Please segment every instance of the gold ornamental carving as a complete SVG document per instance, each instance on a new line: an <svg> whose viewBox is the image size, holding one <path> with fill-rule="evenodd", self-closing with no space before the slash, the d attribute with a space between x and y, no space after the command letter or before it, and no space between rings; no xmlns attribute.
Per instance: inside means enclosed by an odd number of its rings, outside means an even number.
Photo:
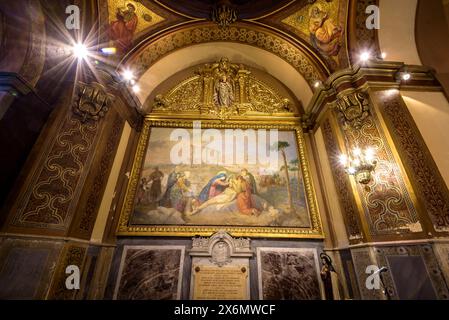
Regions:
<svg viewBox="0 0 449 320"><path fill-rule="evenodd" d="M315 57L311 57L299 48L275 34L260 27L255 28L251 25L237 21L235 24L225 28L221 28L215 24L189 26L178 31L174 31L150 43L141 51L131 58L129 67L135 70L136 77L140 77L144 73L158 60L162 57L179 49L198 44L220 41L240 43L257 47L272 53L284 60L297 70L311 86L318 80L323 80L328 76L328 71L322 63L317 64Z"/></svg>
<svg viewBox="0 0 449 320"><path fill-rule="evenodd" d="M339 112L340 117L345 128L360 129L364 119L366 119L369 115L369 100L367 94L360 92L351 92L353 93L346 94L338 98L336 102L336 106Z"/></svg>
<svg viewBox="0 0 449 320"><path fill-rule="evenodd" d="M224 120L233 115L288 113L293 113L292 105L289 99L281 97L277 92L262 81L254 77L245 66L232 63L224 57L214 64L206 64L198 69L193 76L183 81L164 95L159 94L155 97L153 106L152 113L175 113L183 112L212 115Z"/></svg>
<svg viewBox="0 0 449 320"><path fill-rule="evenodd" d="M231 6L228 0L223 0L221 4L219 4L212 9L211 16L211 20L216 23L217 23L220 28L224 28L227 27L236 21L237 21L237 10Z"/></svg>
<svg viewBox="0 0 449 320"><path fill-rule="evenodd" d="M113 100L114 96L107 93L105 89L102 85L97 83L87 84L79 82L77 86L74 101L72 107L73 112L82 118L83 123L88 120L92 120L96 121L105 116L105 115L108 110L110 102Z"/></svg>

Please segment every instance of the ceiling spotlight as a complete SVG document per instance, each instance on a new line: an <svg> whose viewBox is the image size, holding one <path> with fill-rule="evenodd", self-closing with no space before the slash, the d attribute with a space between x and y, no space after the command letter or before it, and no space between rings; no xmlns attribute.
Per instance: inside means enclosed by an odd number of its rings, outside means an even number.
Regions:
<svg viewBox="0 0 449 320"><path fill-rule="evenodd" d="M116 54L117 50L115 47L105 47L100 50L103 54L108 55L112 55Z"/></svg>
<svg viewBox="0 0 449 320"><path fill-rule="evenodd" d="M403 73L401 77L403 79L401 80L407 81L411 79L411 74L407 72L406 72L404 73Z"/></svg>
<svg viewBox="0 0 449 320"><path fill-rule="evenodd" d="M363 62L367 62L369 59L370 61L371 55L368 51L365 51L361 53L360 57L360 61Z"/></svg>
<svg viewBox="0 0 449 320"><path fill-rule="evenodd" d="M140 92L140 88L137 84L133 86L132 89L134 93L139 93Z"/></svg>
<svg viewBox="0 0 449 320"><path fill-rule="evenodd" d="M73 55L80 60L86 59L88 56L88 51L87 47L84 44L80 43L76 43L72 48Z"/></svg>
<svg viewBox="0 0 449 320"><path fill-rule="evenodd" d="M125 80L129 82L130 82L134 79L134 75L132 71L128 69L126 69L122 74L122 75L124 79Z"/></svg>
<svg viewBox="0 0 449 320"><path fill-rule="evenodd" d="M384 59L388 56L387 55L386 52L382 52L381 54L381 58Z"/></svg>
<svg viewBox="0 0 449 320"><path fill-rule="evenodd" d="M322 82L320 80L316 80L313 85L315 88L319 88L321 86Z"/></svg>

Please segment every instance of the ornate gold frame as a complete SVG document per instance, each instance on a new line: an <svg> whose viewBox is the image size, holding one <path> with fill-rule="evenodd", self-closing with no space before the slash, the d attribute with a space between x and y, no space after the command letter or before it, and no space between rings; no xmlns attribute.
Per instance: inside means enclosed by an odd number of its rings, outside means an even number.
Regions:
<svg viewBox="0 0 449 320"><path fill-rule="evenodd" d="M303 132L300 122L300 118L288 116L270 117L232 117L226 120L202 116L193 117L184 115L181 119L168 116L164 117L152 115L147 115L140 135L122 209L117 230L117 236L192 236L199 235L208 237L219 230L225 230L234 236L255 237L286 238L304 238L323 239L324 235L313 184L309 169ZM150 134L151 128L156 127L183 128L193 128L193 120L200 120L203 128L212 128L221 129L225 128L236 129L265 129L292 130L296 132L298 155L300 159L311 226L307 228L275 227L229 226L203 226L181 225L140 225L133 226L128 224L134 207L134 201Z"/></svg>

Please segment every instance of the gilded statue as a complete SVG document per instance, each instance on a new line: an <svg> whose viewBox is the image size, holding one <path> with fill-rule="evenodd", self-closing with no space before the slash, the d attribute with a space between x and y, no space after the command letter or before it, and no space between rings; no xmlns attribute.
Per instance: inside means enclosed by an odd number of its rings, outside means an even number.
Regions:
<svg viewBox="0 0 449 320"><path fill-rule="evenodd" d="M230 80L226 75L223 75L215 81L214 90L214 95L213 97L215 105L221 107L229 107L233 104L234 100L234 93L233 86Z"/></svg>
<svg viewBox="0 0 449 320"><path fill-rule="evenodd" d="M261 80L253 76L250 70L243 65L232 63L225 56L213 64L204 64L195 71L195 75L183 81L165 94L156 95L153 105L153 112L190 112L213 115L222 120L234 115L242 115L250 113L263 113L268 114L289 112L293 111L292 103L286 98L281 97L275 90Z"/></svg>
<svg viewBox="0 0 449 320"><path fill-rule="evenodd" d="M234 90L234 77L238 74L239 66L230 63L227 57L222 57L219 62L219 63L212 66L213 70L214 80L214 88L213 101L216 106L229 108L233 104L235 99Z"/></svg>

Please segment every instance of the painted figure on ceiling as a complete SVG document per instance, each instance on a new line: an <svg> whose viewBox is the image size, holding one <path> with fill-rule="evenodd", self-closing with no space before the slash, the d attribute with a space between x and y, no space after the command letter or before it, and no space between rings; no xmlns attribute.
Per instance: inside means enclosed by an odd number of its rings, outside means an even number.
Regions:
<svg viewBox="0 0 449 320"><path fill-rule="evenodd" d="M132 46L132 42L135 30L136 30L138 22L138 17L136 13L136 7L132 3L128 3L125 8L118 8L116 15L117 20L112 22L110 26L110 39L114 41L117 47L117 50L121 53L126 53Z"/></svg>
<svg viewBox="0 0 449 320"><path fill-rule="evenodd" d="M341 47L341 42L342 28L334 24L328 13L320 4L317 4L312 6L309 12L309 28L311 40L312 45L323 54L330 57L333 56L337 56Z"/></svg>

